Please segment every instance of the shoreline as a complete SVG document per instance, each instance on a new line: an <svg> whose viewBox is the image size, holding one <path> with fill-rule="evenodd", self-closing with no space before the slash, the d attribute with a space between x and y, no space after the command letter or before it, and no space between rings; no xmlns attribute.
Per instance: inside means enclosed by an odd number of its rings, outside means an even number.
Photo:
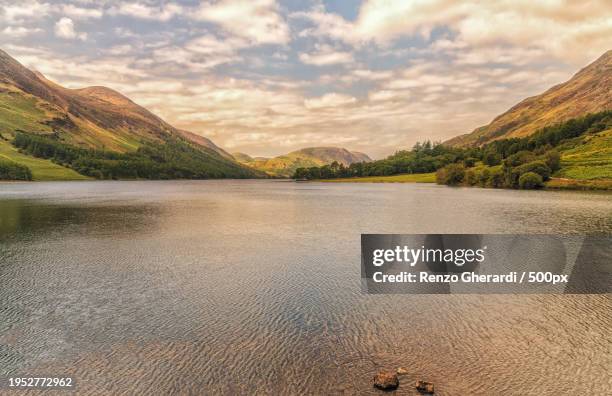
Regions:
<svg viewBox="0 0 612 396"><path fill-rule="evenodd" d="M323 179L310 180L313 181L331 183L435 183L436 182L435 173L416 174L401 174L386 176L371 176L347 178Z"/></svg>
<svg viewBox="0 0 612 396"><path fill-rule="evenodd" d="M435 173L427 173L423 174L402 174L386 176L374 176L347 178L321 179L307 180L313 182L336 183L432 183L436 184ZM543 190L601 191L612 191L612 179L601 179L585 180L562 178L552 178L545 183ZM459 185L458 187L468 187L483 188L485 187Z"/></svg>
<svg viewBox="0 0 612 396"><path fill-rule="evenodd" d="M290 182L352 183L360 183L383 184L391 183L406 184L437 184L435 178L435 173L427 173L425 174L402 174L387 176L376 176L345 178L304 180L265 178L252 178L254 179L232 178L194 179L96 179L92 178L84 179L59 179L17 180L0 180L0 184L14 184L37 183L60 182L105 182L112 181L116 182L125 181L179 181L232 180L236 181L245 180L272 180ZM541 190L556 191L564 190L573 191L597 191L608 192L612 191L612 179L604 179L584 180L561 178L551 178ZM455 186L458 187L465 187L487 189L491 188L475 186L462 185ZM498 189L503 190L506 188L499 188Z"/></svg>

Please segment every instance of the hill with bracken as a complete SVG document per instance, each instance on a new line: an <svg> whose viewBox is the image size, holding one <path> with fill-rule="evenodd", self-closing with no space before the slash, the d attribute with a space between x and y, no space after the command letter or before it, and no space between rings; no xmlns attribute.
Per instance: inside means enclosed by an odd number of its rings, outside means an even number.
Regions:
<svg viewBox="0 0 612 396"><path fill-rule="evenodd" d="M216 177L258 177L264 175L238 163L233 157L206 138L187 131L179 130L123 95L107 87L95 86L78 89L68 89L45 78L42 74L29 70L0 49L0 145L4 145L2 159L19 163L21 156L11 155L8 146L18 134L31 136L38 145L44 144L55 149L48 149L35 155L76 170L74 162L59 162L57 150L76 150L80 159L87 156L83 150L102 152L95 163L80 161L78 165L89 176L100 177L95 168L103 165L102 177L116 177L120 173L138 178L143 177L134 169L129 172L105 171L111 168L126 164L128 160L135 163L144 159L159 163L164 172L159 178L176 177L199 178ZM166 159L159 155L153 158L150 151L151 147L165 152ZM157 178L155 174L148 172L146 178ZM22 154L28 154L28 148L21 147ZM173 154L168 152L172 146Z"/></svg>
<svg viewBox="0 0 612 396"><path fill-rule="evenodd" d="M365 153L353 152L343 148L331 147L311 147L291 152L285 155L278 156L273 158L254 158L242 153L233 153L235 159L255 169L265 172L270 175L280 177L289 177L294 173L297 168L305 168L325 165L337 162L347 166L353 163L372 161Z"/></svg>
<svg viewBox="0 0 612 396"><path fill-rule="evenodd" d="M444 143L452 146L465 147L481 146L495 140L517 137L523 137L531 135L541 128L588 114L612 109L612 50L609 50L598 59L578 72L567 82L554 86L542 94L525 99L504 113L496 117L490 124L478 128L471 133L453 138Z"/></svg>

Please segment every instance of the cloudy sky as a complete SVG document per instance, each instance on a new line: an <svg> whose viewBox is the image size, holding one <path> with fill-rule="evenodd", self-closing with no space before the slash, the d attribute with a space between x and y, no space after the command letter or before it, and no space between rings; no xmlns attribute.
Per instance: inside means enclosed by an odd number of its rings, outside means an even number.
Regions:
<svg viewBox="0 0 612 396"><path fill-rule="evenodd" d="M144 1L92 0L52 1L0 1L0 47L29 67L40 71L53 80L71 88L102 84L120 91L174 125L209 137L230 151L241 151L254 155L275 155L306 146L336 145L382 157L422 139L441 140L473 130L518 101L562 81L609 49L612 42L612 0L508 0L492 1L416 0L298 0Z"/></svg>

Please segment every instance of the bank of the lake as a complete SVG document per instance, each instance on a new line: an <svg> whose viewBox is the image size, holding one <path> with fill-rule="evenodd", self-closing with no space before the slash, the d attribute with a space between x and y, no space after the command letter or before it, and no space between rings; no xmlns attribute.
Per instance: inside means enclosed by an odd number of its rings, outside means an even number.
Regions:
<svg viewBox="0 0 612 396"><path fill-rule="evenodd" d="M564 178L552 178L544 184L546 189L563 190L595 190L612 191L612 179L601 179L583 180Z"/></svg>
<svg viewBox="0 0 612 396"><path fill-rule="evenodd" d="M374 176L364 177L342 178L313 180L313 182L334 183L436 183L435 173L426 173L422 174L402 174L386 176ZM612 191L612 179L603 179L583 180L564 178L552 178L545 183L544 189L557 190L587 190Z"/></svg>
<svg viewBox="0 0 612 396"><path fill-rule="evenodd" d="M375 176L361 177L343 178L327 179L315 180L318 182L355 183L436 183L435 173L425 173L423 174L401 174L386 176Z"/></svg>

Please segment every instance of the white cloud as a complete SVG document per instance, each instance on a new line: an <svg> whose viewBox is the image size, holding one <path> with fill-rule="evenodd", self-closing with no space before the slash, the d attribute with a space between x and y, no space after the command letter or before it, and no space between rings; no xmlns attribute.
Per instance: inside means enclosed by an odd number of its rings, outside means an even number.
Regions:
<svg viewBox="0 0 612 396"><path fill-rule="evenodd" d="M612 32L612 2L605 0L578 1L568 0L535 1L527 0L505 1L490 1L418 0L414 1L398 0L366 0L361 6L356 21L348 21L336 14L326 12L322 6L318 5L308 12L293 13L291 17L309 20L314 26L303 31L301 35L324 37L358 46L373 42L384 46L403 36L420 36L427 39L435 28L442 27L452 31L452 37L437 41L431 48L441 50L467 50L471 47L476 47L480 50L489 46L513 46L540 50L542 55L582 63L609 49Z"/></svg>
<svg viewBox="0 0 612 396"><path fill-rule="evenodd" d="M316 47L315 51L308 53L301 53L298 58L304 63L317 66L338 65L336 64L350 63L354 61L353 55L349 52L339 51L328 45L322 45Z"/></svg>
<svg viewBox="0 0 612 396"><path fill-rule="evenodd" d="M239 60L240 58L234 54L229 53L209 54L198 54L180 47L172 46L154 50L153 55L155 62L164 62L178 65L180 67L175 70L181 70L193 72L205 72L217 66Z"/></svg>
<svg viewBox="0 0 612 396"><path fill-rule="evenodd" d="M471 65L482 65L499 63L504 64L510 64L519 66L532 63L545 58L545 54L543 50L535 48L513 47L507 47L491 46L484 51L474 50L465 50L456 52L456 61L458 64Z"/></svg>
<svg viewBox="0 0 612 396"><path fill-rule="evenodd" d="M43 30L39 28L27 28L20 26L16 27L10 26L8 26L2 30L2 34L8 36L16 38L24 37L31 34L40 32Z"/></svg>
<svg viewBox="0 0 612 396"><path fill-rule="evenodd" d="M98 19L102 17L103 13L102 9L90 8L85 8L73 5L74 4L62 4L60 7L61 13L74 19Z"/></svg>
<svg viewBox="0 0 612 396"><path fill-rule="evenodd" d="M133 58L102 58L94 59L80 56L74 57L63 57L52 51L31 46L21 46L9 45L5 48L21 63L30 69L39 71L52 80L71 88L80 88L91 85L102 85L122 91L126 91L123 86L131 86L136 82L149 76L146 72L132 68Z"/></svg>
<svg viewBox="0 0 612 396"><path fill-rule="evenodd" d="M220 39L210 34L206 34L191 40L185 44L184 48L199 54L226 54L235 53L235 51L249 46L249 42L245 39L238 37L231 37Z"/></svg>
<svg viewBox="0 0 612 396"><path fill-rule="evenodd" d="M360 79L373 80L383 80L391 78L393 74L393 72L389 70L379 70L375 71L366 69L356 69L351 73L356 77Z"/></svg>
<svg viewBox="0 0 612 396"><path fill-rule="evenodd" d="M347 95L336 93L328 93L320 97L309 99L305 99L304 102L305 107L309 109L317 109L335 107L344 106L355 103L357 101L355 97Z"/></svg>
<svg viewBox="0 0 612 396"><path fill-rule="evenodd" d="M238 52L238 50L249 46L249 42L245 39L238 37L231 37L222 39L210 34L205 34L188 41L181 46L171 45L162 46L154 49L152 53L154 62L175 64L194 72L203 72L220 65L238 61L242 59Z"/></svg>
<svg viewBox="0 0 612 396"><path fill-rule="evenodd" d="M181 5L174 3L169 3L158 6L151 6L145 3L126 3L124 2L117 6L113 7L109 10L109 14L120 15L124 15L136 18L142 19L163 21L167 21L180 14L185 10Z"/></svg>
<svg viewBox="0 0 612 396"><path fill-rule="evenodd" d="M29 1L25 1L18 4L5 4L7 5L0 4L0 21L16 24L39 19L45 17L48 13L51 6L47 3L42 3Z"/></svg>
<svg viewBox="0 0 612 396"><path fill-rule="evenodd" d="M306 29L298 33L302 37L307 37L311 36L316 37L329 37L346 41L350 41L350 35L353 29L353 25L349 22L339 15L332 13L328 13L322 5L316 5L313 9L307 12L296 12L291 14L290 17L294 19L299 18L309 20L314 23L315 27Z"/></svg>
<svg viewBox="0 0 612 396"><path fill-rule="evenodd" d="M74 23L73 23L72 19L66 17L62 17L58 22L56 22L54 30L56 36L65 39L75 39L84 40L88 37L86 33L79 33L75 31Z"/></svg>
<svg viewBox="0 0 612 396"><path fill-rule="evenodd" d="M125 45L120 45L114 46L104 51L110 55L125 55L131 53L134 49L132 45L128 44L123 44Z"/></svg>
<svg viewBox="0 0 612 396"><path fill-rule="evenodd" d="M369 100L374 102L385 101L389 101L399 99L407 99L411 94L407 91L382 90L378 91L370 92L368 96Z"/></svg>
<svg viewBox="0 0 612 396"><path fill-rule="evenodd" d="M192 16L197 19L214 23L234 35L245 38L256 44L284 44L289 42L289 27L279 12L278 6L274 0L224 0L216 2L204 2Z"/></svg>

